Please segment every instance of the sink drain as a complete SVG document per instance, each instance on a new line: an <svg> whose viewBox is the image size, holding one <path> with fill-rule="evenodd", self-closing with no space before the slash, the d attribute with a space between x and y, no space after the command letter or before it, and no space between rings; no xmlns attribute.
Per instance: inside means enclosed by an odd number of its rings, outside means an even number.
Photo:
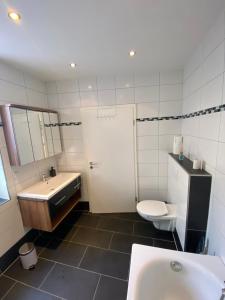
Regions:
<svg viewBox="0 0 225 300"><path fill-rule="evenodd" d="M171 261L170 264L171 269L175 272L179 272L182 271L182 264L177 261Z"/></svg>

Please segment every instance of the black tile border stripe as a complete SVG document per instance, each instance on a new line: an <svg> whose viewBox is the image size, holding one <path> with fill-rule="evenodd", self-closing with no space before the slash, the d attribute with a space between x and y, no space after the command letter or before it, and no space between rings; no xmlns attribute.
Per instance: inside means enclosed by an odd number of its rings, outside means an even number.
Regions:
<svg viewBox="0 0 225 300"><path fill-rule="evenodd" d="M53 127L60 126L58 127L67 126L78 126L82 124L81 122L62 122L60 123L55 123L45 124L45 127Z"/></svg>
<svg viewBox="0 0 225 300"><path fill-rule="evenodd" d="M174 116L159 117L145 118L137 118L136 121L140 122L151 121L149 122L156 121L169 120L173 120L186 119L196 117L203 115L205 115L220 112L225 111L225 104L221 104L223 105L216 106L202 110L197 111L192 113L182 115Z"/></svg>

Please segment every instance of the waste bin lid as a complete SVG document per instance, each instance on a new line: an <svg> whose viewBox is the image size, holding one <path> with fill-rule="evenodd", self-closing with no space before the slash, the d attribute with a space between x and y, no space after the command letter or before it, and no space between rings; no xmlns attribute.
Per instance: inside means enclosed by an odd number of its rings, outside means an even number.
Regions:
<svg viewBox="0 0 225 300"><path fill-rule="evenodd" d="M32 243L26 243L22 245L19 250L19 255L23 255L22 256L26 255L31 252L34 248L34 244Z"/></svg>

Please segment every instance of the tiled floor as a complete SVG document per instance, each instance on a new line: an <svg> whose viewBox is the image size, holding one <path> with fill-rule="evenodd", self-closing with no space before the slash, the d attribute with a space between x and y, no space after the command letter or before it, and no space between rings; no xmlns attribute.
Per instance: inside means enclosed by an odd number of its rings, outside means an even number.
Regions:
<svg viewBox="0 0 225 300"><path fill-rule="evenodd" d="M78 300L126 300L127 284L132 243L136 243L177 250L176 249L172 233L159 231L150 223L143 220L135 213L111 214L101 214L95 215L74 211L66 219L53 233L44 233L35 241L39 256L39 261L35 269L27 271L21 268L19 260L16 260L0 277L0 299L13 300L59 299Z"/></svg>

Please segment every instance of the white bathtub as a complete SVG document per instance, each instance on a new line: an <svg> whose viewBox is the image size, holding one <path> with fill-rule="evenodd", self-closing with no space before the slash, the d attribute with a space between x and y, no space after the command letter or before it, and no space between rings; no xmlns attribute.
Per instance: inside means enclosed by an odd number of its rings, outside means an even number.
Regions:
<svg viewBox="0 0 225 300"><path fill-rule="evenodd" d="M175 251L134 244L132 250L131 262L128 289L127 300L220 300L222 290L225 286L224 282L225 278L225 267L222 261L219 257L205 255L201 255ZM170 263L177 260L182 266L182 270L178 272L172 270Z"/></svg>

